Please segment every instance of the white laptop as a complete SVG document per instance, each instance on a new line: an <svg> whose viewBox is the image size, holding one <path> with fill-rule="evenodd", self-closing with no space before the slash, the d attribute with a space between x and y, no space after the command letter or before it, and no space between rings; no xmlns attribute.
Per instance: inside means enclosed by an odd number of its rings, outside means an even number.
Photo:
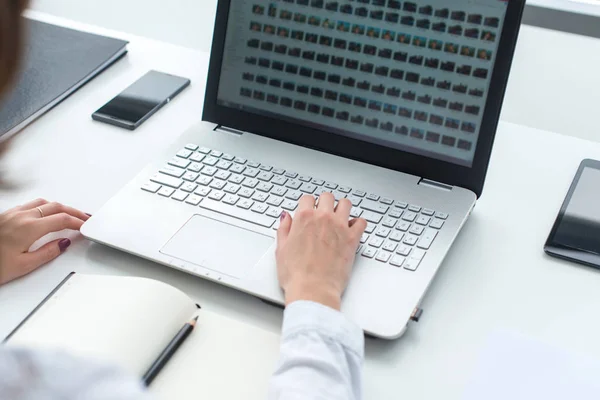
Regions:
<svg viewBox="0 0 600 400"><path fill-rule="evenodd" d="M283 209L293 214L301 195L333 192L336 199L349 198L353 204L352 216L365 218L369 223L358 250L351 282L343 298L342 311L371 335L389 339L401 336L476 202L481 195L525 0L429 0L408 2L396 0L219 0L203 116L203 121L183 134L177 141L125 187L83 226L82 232L89 239L282 305L284 299L277 281L274 253L278 217Z"/></svg>

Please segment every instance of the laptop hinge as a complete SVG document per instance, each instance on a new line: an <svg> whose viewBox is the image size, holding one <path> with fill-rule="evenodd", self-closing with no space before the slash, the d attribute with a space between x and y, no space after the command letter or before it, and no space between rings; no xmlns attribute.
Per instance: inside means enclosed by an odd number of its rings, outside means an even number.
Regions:
<svg viewBox="0 0 600 400"><path fill-rule="evenodd" d="M447 191L452 191L453 187L453 186L434 181L422 178L419 182L418 185L423 185L437 189Z"/></svg>
<svg viewBox="0 0 600 400"><path fill-rule="evenodd" d="M214 131L227 133L232 134L239 136L243 135L244 133L245 132L241 131L231 128L220 125L219 125L214 128Z"/></svg>

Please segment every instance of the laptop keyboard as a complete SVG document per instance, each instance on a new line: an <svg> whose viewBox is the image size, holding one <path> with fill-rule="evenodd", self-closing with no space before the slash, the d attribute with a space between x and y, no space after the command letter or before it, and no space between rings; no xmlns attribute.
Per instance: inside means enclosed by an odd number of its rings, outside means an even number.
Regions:
<svg viewBox="0 0 600 400"><path fill-rule="evenodd" d="M363 217L368 223L357 251L360 256L415 272L449 216L445 213L411 204L346 186L249 160L216 150L189 143L141 188L145 191L178 201L189 206L196 206L236 218L267 228L276 230L279 226L279 216L284 209L293 215L302 194L309 194L317 197L324 192L331 192L337 201L346 197L352 202L351 218Z"/></svg>

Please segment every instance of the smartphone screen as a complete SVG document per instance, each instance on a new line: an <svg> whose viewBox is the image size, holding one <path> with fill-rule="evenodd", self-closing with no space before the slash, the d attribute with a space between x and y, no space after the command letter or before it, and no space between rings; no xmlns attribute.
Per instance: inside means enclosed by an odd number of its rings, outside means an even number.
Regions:
<svg viewBox="0 0 600 400"><path fill-rule="evenodd" d="M101 108L93 115L94 119L99 119L105 122L109 122L113 121L120 125L126 125L129 127L133 127L137 126L156 111L163 105L189 85L189 79L171 75L155 71L150 71Z"/></svg>

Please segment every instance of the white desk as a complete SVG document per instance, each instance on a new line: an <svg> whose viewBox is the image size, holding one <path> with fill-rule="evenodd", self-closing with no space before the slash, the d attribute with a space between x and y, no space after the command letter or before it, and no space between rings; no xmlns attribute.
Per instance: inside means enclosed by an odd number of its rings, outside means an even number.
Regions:
<svg viewBox="0 0 600 400"><path fill-rule="evenodd" d="M587 157L600 159L600 144L504 123L499 130L483 196L423 302L424 314L420 323L412 325L404 337L396 341L367 340L367 360L365 370L365 399L459 399L473 371L477 357L487 336L499 328L518 331L558 346L600 358L600 324L596 318L600 295L600 272L551 259L543 254L542 246L580 160ZM1 194L0 209L41 196L63 202L93 213L157 153L191 123L200 118L207 58L206 54L135 37L125 37L131 40L129 56L17 136L10 155L10 162L23 186L15 192ZM136 275L162 280L183 290L208 309L277 332L281 322L281 311L246 295L80 239L54 262L25 278L0 288L0 338L5 336L69 271L105 274ZM134 133L93 122L89 114L151 67L192 78L192 86Z"/></svg>

